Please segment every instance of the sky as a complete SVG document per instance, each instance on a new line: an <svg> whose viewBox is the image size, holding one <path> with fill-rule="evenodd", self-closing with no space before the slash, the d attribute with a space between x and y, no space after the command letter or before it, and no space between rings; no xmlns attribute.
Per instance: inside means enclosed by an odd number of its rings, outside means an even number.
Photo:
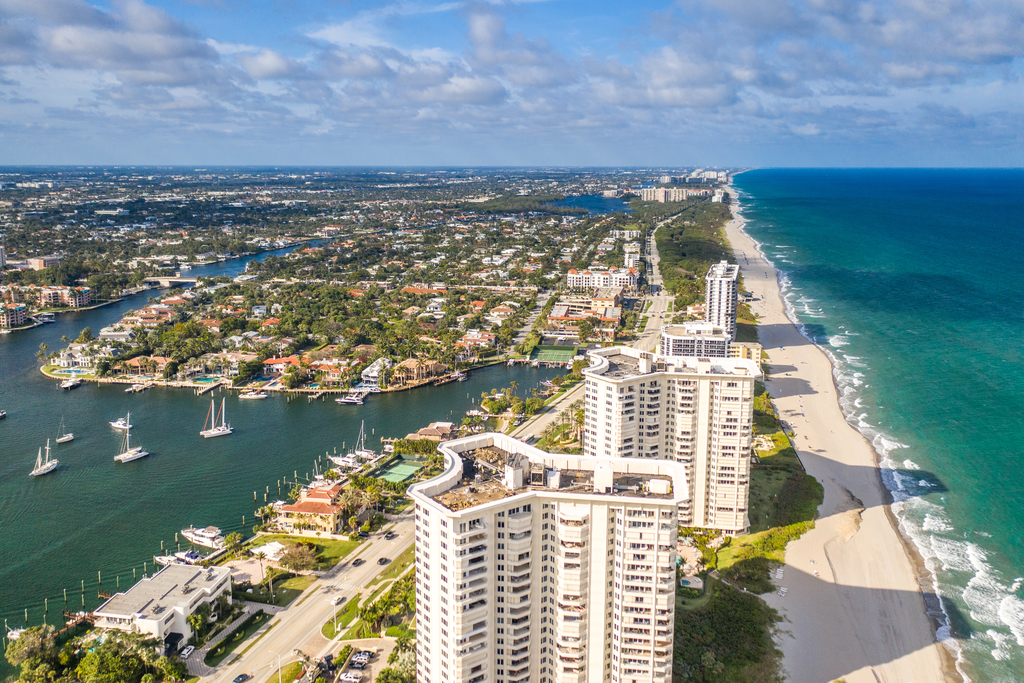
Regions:
<svg viewBox="0 0 1024 683"><path fill-rule="evenodd" d="M0 0L0 164L121 164L535 166L1024 166L1024 3L1020 0L687 0L410 1L328 0Z"/></svg>

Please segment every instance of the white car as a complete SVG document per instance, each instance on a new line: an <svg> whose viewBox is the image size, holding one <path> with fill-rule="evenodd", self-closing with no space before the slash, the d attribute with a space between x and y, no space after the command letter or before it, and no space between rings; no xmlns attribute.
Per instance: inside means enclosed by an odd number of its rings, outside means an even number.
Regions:
<svg viewBox="0 0 1024 683"><path fill-rule="evenodd" d="M188 658L195 650L194 646L189 645L182 650L180 654L180 658L184 660Z"/></svg>
<svg viewBox="0 0 1024 683"><path fill-rule="evenodd" d="M341 603L345 600L345 596L338 596L331 598L330 603L335 606L339 605Z"/></svg>

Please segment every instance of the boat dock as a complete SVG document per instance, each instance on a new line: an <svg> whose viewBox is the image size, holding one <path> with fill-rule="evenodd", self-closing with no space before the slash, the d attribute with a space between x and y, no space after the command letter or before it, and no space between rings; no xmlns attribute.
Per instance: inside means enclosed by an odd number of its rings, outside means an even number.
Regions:
<svg viewBox="0 0 1024 683"><path fill-rule="evenodd" d="M223 385L223 380L218 382L211 382L207 386L196 389L196 396L202 395L219 387Z"/></svg>

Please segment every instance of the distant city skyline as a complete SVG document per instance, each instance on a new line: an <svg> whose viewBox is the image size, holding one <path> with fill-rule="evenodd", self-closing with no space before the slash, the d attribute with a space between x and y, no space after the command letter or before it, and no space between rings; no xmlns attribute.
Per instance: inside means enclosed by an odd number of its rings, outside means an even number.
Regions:
<svg viewBox="0 0 1024 683"><path fill-rule="evenodd" d="M1024 166L1024 91L1019 84L1024 46L1024 7L1003 1L975 4L896 2L695 0L691 2L302 2L298 0L0 0L0 164L494 166Z"/></svg>

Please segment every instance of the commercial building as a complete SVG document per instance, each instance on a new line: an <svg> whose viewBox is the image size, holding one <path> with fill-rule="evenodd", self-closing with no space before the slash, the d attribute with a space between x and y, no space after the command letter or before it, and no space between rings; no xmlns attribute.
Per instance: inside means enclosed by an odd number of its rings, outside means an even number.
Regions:
<svg viewBox="0 0 1024 683"><path fill-rule="evenodd" d="M705 309L705 321L723 328L731 339L735 339L738 296L738 288L739 266L723 261L712 266L706 276Z"/></svg>
<svg viewBox="0 0 1024 683"><path fill-rule="evenodd" d="M192 632L187 620L201 605L213 603L220 595L226 594L230 603L230 569L226 567L203 567L173 564L165 567L151 577L142 579L125 592L119 592L101 605L95 612L97 627L142 633L162 641L167 652L177 650L179 644L189 640Z"/></svg>
<svg viewBox="0 0 1024 683"><path fill-rule="evenodd" d="M730 337L723 328L712 323L691 322L680 325L669 325L661 328L661 354L665 356L713 358L730 358Z"/></svg>
<svg viewBox="0 0 1024 683"><path fill-rule="evenodd" d="M749 476L752 433L754 382L760 374L758 362L743 359L670 357L650 354L630 347L613 347L589 352L590 366L583 371L586 380L584 454L591 457L653 458L674 460L685 466L690 489L686 501L679 507L679 520L683 525L717 529L731 536L745 533L748 527Z"/></svg>
<svg viewBox="0 0 1024 683"><path fill-rule="evenodd" d="M48 255L50 256L35 257L31 257L26 260L30 268L34 270L40 270L46 268L55 266L59 264L60 257L56 255Z"/></svg>
<svg viewBox="0 0 1024 683"><path fill-rule="evenodd" d="M482 434L440 444L446 467L441 475L410 487L409 492L416 505L417 683L667 683L671 681L675 590L676 508L685 501L687 486L684 466L670 461L591 457L546 453L503 434Z"/></svg>

